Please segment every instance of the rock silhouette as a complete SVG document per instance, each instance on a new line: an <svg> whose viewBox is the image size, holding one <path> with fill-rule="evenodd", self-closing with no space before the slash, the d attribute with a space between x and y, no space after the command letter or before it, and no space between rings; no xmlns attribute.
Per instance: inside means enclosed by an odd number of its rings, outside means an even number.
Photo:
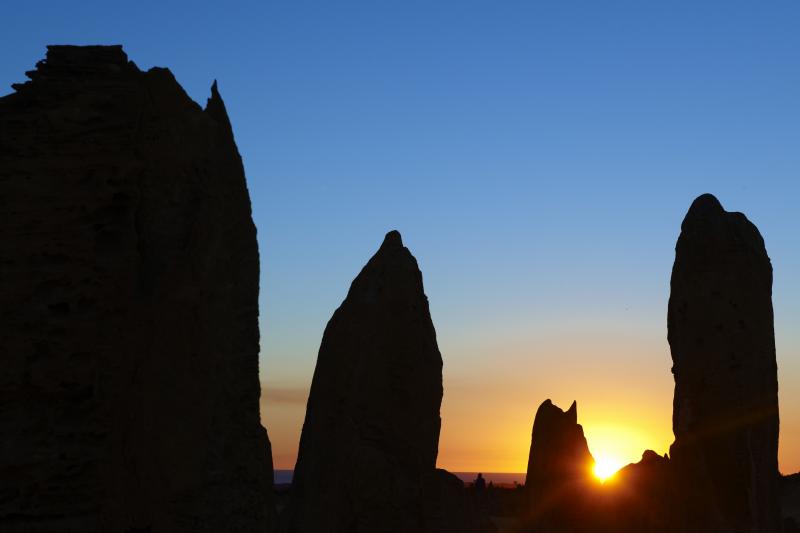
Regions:
<svg viewBox="0 0 800 533"><path fill-rule="evenodd" d="M675 441L669 452L679 490L679 505L684 511L681 531L780 532L777 453L779 423L778 419L777 372L771 297L772 269L763 240L757 229L743 214L725 212L716 197L706 194L695 199L683 222L672 273L668 318L668 338L672 354L675 383L673 422Z"/></svg>
<svg viewBox="0 0 800 533"><path fill-rule="evenodd" d="M258 251L243 168L223 102L214 83L205 111L188 97L167 69L140 71L119 46L49 46L47 56L10 95L0 98L0 200L5 217L0 227L0 292L2 303L0 422L2 428L0 530L7 532L79 531L84 532L265 532L271 527L272 469L268 438L259 421Z"/></svg>
<svg viewBox="0 0 800 533"><path fill-rule="evenodd" d="M415 259L403 244L399 232L392 231L353 282L346 298L330 320L324 333L313 378L294 476L291 499L282 519L282 528L292 532L413 532L426 530L426 487L436 486L435 471L440 425L439 411L442 398L442 362L420 272Z"/></svg>
<svg viewBox="0 0 800 533"><path fill-rule="evenodd" d="M591 470L594 462L581 426L577 423L577 405L575 401L565 413L548 399L543 402L538 409L534 420L525 487L528 503L523 521L531 530L544 532L583 531L585 526L590 528L593 522L585 514L591 499Z"/></svg>

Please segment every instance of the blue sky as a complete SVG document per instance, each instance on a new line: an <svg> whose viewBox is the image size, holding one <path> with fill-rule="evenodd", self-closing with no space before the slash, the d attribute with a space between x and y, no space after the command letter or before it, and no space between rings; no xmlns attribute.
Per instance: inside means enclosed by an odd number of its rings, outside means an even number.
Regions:
<svg viewBox="0 0 800 533"><path fill-rule="evenodd" d="M613 388L630 388L630 367L645 384L641 397L611 398L575 391L590 412L586 424L591 444L593 404L613 411L633 402L651 402L661 420L647 444L664 452L672 395L665 321L669 276L681 220L694 196L712 191L727 209L744 211L763 232L775 270L775 302L782 406L782 468L800 470L800 393L793 393L800 379L800 219L796 205L800 197L800 6L797 2L487 1L308 2L295 0L256 2L52 2L18 3L6 11L0 50L0 87L22 80L51 43L121 43L139 67L168 66L193 98L204 104L212 79L218 79L246 168L262 254L262 382L280 393L262 404L279 466L291 465L322 329L356 274L389 229L399 229L422 269L445 363L445 399L441 457L487 456L487 449L514 449L476 470L509 468L529 442L530 416L549 393L568 406L570 392L547 385L557 378L553 366L569 361L572 376L591 370ZM461 442L458 428L481 410L480 402L521 413L472 448ZM478 400L474 398L489 367L497 384ZM552 357L582 339L581 355ZM464 469L473 463L452 459L445 467ZM603 369L593 367L602 352Z"/></svg>

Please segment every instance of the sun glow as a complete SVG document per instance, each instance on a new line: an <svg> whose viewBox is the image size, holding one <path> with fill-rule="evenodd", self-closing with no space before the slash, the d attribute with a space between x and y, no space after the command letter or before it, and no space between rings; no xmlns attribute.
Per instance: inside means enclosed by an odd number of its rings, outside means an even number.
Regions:
<svg viewBox="0 0 800 533"><path fill-rule="evenodd" d="M595 464L592 470L595 477L602 482L605 482L614 476L619 469L623 466L622 462L615 458L608 456L595 458Z"/></svg>

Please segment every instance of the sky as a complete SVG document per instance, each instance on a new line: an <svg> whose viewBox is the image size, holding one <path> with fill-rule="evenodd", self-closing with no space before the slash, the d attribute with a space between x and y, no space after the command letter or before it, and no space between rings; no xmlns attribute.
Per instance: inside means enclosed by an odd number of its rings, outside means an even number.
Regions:
<svg viewBox="0 0 800 533"><path fill-rule="evenodd" d="M359 271L391 229L398 229L420 265L444 363L444 392L438 466L454 471L525 472L535 409L548 397L565 410L574 399L592 452L625 463L638 460L644 448L669 451L673 385L665 326L670 272L681 221L694 197L711 191L729 211L742 211L761 229L772 261L781 411L780 469L786 474L800 470L800 200L800 3L792 0L752 1L404 1L112 2L21 2L6 10L0 42L0 95L45 55L45 44L121 44L138 67L168 66L192 98L204 105L212 81L217 78L245 165L261 253L261 408L277 468L293 468L310 383L323 329Z"/></svg>

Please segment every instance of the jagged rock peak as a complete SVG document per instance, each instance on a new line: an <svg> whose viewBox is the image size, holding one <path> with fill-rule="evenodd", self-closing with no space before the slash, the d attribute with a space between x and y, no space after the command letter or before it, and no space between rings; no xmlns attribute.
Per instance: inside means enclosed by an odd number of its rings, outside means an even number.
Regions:
<svg viewBox="0 0 800 533"><path fill-rule="evenodd" d="M556 420L562 424L566 424L577 425L577 401L575 400L571 403L570 407L565 411L552 403L551 399L547 399L538 407L535 419L540 421L540 427L550 426L550 420ZM537 425L534 422L534 431Z"/></svg>
<svg viewBox="0 0 800 533"><path fill-rule="evenodd" d="M211 95L207 102L205 110L206 113L217 121L223 128L232 141L233 137L233 133L225 104L219 92L216 78L211 85Z"/></svg>
<svg viewBox="0 0 800 533"><path fill-rule="evenodd" d="M128 59L121 45L101 46L48 45L45 59L36 62L36 69L25 73L30 80L40 82L73 79L78 75L83 79L94 79L106 77L112 74L132 69L138 70ZM19 92L24 90L31 82L12 84L12 88Z"/></svg>
<svg viewBox="0 0 800 533"><path fill-rule="evenodd" d="M51 64L57 62L72 63L77 62L88 63L111 62L116 61L124 63L128 62L128 57L120 43L115 45L46 45L47 50L46 59Z"/></svg>
<svg viewBox="0 0 800 533"><path fill-rule="evenodd" d="M568 414L572 423L577 424L577 402L578 401L574 400L567 412L567 416Z"/></svg>
<svg viewBox="0 0 800 533"><path fill-rule="evenodd" d="M593 462L581 425L577 423L577 402L573 402L568 410L564 411L547 399L538 407L534 421L528 467L529 481L544 482L547 486L551 483L559 483L565 479L573 476L586 477Z"/></svg>
<svg viewBox="0 0 800 533"><path fill-rule="evenodd" d="M37 67L52 68L62 66L112 65L123 66L129 64L129 60L121 45L94 45L88 46L66 45L48 45L45 60L38 62Z"/></svg>
<svg viewBox="0 0 800 533"><path fill-rule="evenodd" d="M533 530L554 531L573 531L575 509L583 507L586 488L591 481L591 468L594 462L581 426L577 422L577 403L573 402L568 410L564 411L547 399L538 408L534 419L525 488L528 504L525 508L528 515L522 518Z"/></svg>

